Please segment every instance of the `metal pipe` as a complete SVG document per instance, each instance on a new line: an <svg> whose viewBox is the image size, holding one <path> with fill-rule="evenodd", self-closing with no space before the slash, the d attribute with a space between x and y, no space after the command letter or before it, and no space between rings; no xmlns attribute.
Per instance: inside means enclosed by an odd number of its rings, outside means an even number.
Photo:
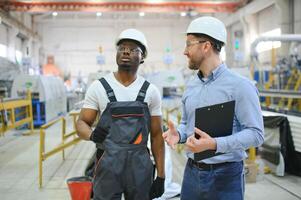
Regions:
<svg viewBox="0 0 301 200"><path fill-rule="evenodd" d="M301 99L301 92L297 91L284 90L270 89L268 90L259 90L259 96L276 97L290 98L297 99Z"/></svg>
<svg viewBox="0 0 301 200"><path fill-rule="evenodd" d="M301 42L301 34L284 34L286 35L274 36L262 36L257 38L251 45L251 57L257 57L258 55L257 50L256 52L256 47L260 42L271 41L291 42Z"/></svg>

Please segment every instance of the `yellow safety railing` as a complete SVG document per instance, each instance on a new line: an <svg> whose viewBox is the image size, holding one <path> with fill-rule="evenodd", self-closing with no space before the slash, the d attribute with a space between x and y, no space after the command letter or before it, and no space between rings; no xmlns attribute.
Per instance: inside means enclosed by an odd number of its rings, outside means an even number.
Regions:
<svg viewBox="0 0 301 200"><path fill-rule="evenodd" d="M24 124L29 124L30 133L33 133L33 122L32 109L31 94L29 91L27 94L27 98L25 99L16 100L2 101L1 99L0 106L0 112L1 117L0 121L1 125L0 130L0 136L3 136L6 131L12 129L16 128ZM25 117L19 120L16 120L16 113L15 114L16 109L20 109L22 108L26 109L25 110ZM19 114L21 113L17 114L17 115L21 115Z"/></svg>
<svg viewBox="0 0 301 200"><path fill-rule="evenodd" d="M255 163L256 157L256 148L254 147L250 147L249 150L249 157L248 158L249 162L254 163Z"/></svg>
<svg viewBox="0 0 301 200"><path fill-rule="evenodd" d="M39 161L39 185L40 189L42 187L43 171L43 161L44 161L51 156L57 153L62 152L63 161L65 158L64 150L68 147L77 144L81 139L77 136L76 132L75 127L76 120L79 114L74 112L69 114L73 117L73 122L74 130L69 133L66 133L66 120L63 116L46 124L40 127L40 140ZM62 135L61 140L62 138L62 142L57 146L51 150L47 152L45 152L45 130L50 127L60 122L61 122L62 126L61 129ZM74 138L70 140L70 137Z"/></svg>

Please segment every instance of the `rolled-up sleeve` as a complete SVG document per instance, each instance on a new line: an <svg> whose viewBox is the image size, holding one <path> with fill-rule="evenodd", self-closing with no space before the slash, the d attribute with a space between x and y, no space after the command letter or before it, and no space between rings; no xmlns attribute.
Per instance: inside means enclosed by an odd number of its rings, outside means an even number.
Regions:
<svg viewBox="0 0 301 200"><path fill-rule="evenodd" d="M87 91L85 95L84 104L83 103L83 108L87 108L97 110L99 110L98 102L97 100L97 96L96 91L97 93L97 87L100 87L96 84L98 83L94 81L90 86Z"/></svg>
<svg viewBox="0 0 301 200"><path fill-rule="evenodd" d="M225 153L232 152L236 150L246 150L252 146L256 147L261 145L264 141L263 123L263 119L259 100L258 91L256 87L250 82L246 80L242 80L244 81L239 82L238 86L235 91L235 103L236 101L235 110L235 114L241 128L242 129L238 132L229 136L223 137L215 138L217 144L217 148L216 152Z"/></svg>
<svg viewBox="0 0 301 200"><path fill-rule="evenodd" d="M151 116L162 116L162 102L160 93L156 86L152 85L151 85L149 89L151 98L149 105L149 108Z"/></svg>

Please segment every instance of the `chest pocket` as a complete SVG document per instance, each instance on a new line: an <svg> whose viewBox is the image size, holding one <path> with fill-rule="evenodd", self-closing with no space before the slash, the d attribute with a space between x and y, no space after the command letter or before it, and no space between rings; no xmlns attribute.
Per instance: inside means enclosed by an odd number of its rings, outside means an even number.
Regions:
<svg viewBox="0 0 301 200"><path fill-rule="evenodd" d="M148 136L148 129L146 125L147 124L145 121L146 115L145 115L143 107L135 106L126 106L128 107L120 106L112 108L111 111L112 120L111 131L111 137L110 137L113 141L117 143L132 144L141 144L146 139L144 138Z"/></svg>
<svg viewBox="0 0 301 200"><path fill-rule="evenodd" d="M140 90L137 96L136 101L125 101L117 102L114 92L107 82L103 77L100 81L104 87L107 93L107 95L110 101L106 109L109 112L104 112L103 114L111 116L105 116L111 118L111 122L109 131L107 139L119 144L147 144L148 135L150 128L150 122L151 118L149 112L147 104L144 102L146 91L149 85L149 82L145 81Z"/></svg>

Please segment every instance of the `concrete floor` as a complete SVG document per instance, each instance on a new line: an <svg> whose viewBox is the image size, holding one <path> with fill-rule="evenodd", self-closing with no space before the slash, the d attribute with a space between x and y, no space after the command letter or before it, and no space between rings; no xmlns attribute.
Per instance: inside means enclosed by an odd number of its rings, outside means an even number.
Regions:
<svg viewBox="0 0 301 200"><path fill-rule="evenodd" d="M92 143L83 141L76 145L68 148L65 153L65 161L63 161L60 153L53 156L46 160L43 165L44 174L43 175L43 188L39 190L38 179L38 164L39 138L38 134L27 136L23 136L21 131L8 131L4 137L0 137L0 200L62 200L71 199L69 193L66 183L67 178L78 176L82 176L89 160L93 153L95 147ZM294 200L301 199L301 177L297 177L289 175L282 177L277 177L273 175L265 175L255 183L246 184L245 200L262 200L266 199L279 200ZM173 178L174 182L181 183L186 158L182 155L174 151L171 153L173 165ZM47 133L48 149L57 144L59 137L60 127L52 127ZM174 198L174 200L178 200L180 198Z"/></svg>

